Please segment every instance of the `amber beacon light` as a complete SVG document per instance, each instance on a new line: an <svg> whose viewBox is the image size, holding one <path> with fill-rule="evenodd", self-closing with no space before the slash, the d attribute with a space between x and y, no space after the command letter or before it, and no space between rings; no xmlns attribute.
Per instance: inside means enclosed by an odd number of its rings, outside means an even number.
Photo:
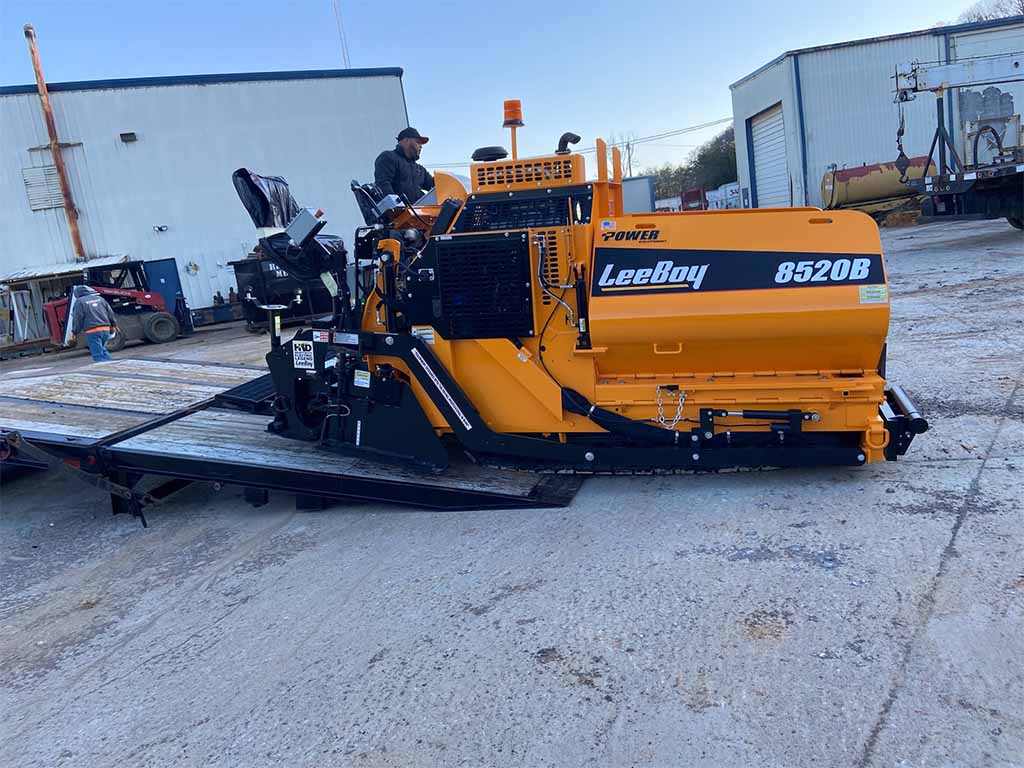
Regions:
<svg viewBox="0 0 1024 768"><path fill-rule="evenodd" d="M518 127L524 126L521 101L517 99L508 99L504 101L504 118L503 127L510 128L511 136L512 160L517 159L517 149L516 132Z"/></svg>

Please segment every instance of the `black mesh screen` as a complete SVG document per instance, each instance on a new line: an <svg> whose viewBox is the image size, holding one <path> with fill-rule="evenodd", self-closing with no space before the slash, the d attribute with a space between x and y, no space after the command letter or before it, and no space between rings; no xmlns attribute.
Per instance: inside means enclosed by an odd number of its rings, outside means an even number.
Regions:
<svg viewBox="0 0 1024 768"><path fill-rule="evenodd" d="M442 336L449 339L476 338L505 338L531 335L533 331L533 312L531 302L531 274L528 242L525 233L515 232L508 235L481 235L434 241L440 294L441 316L435 324Z"/></svg>
<svg viewBox="0 0 1024 768"><path fill-rule="evenodd" d="M469 197L462 212L452 232L463 233L562 226L578 223L589 223L592 209L592 191L584 186L576 186L524 192L479 194Z"/></svg>

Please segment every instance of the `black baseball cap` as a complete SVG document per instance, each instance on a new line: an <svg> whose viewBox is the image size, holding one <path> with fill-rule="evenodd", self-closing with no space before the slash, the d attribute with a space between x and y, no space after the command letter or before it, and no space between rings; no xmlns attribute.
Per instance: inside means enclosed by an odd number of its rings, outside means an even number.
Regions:
<svg viewBox="0 0 1024 768"><path fill-rule="evenodd" d="M400 132L397 137L398 141L409 138L416 139L420 144L424 144L429 141L429 137L422 136L415 128L407 127Z"/></svg>

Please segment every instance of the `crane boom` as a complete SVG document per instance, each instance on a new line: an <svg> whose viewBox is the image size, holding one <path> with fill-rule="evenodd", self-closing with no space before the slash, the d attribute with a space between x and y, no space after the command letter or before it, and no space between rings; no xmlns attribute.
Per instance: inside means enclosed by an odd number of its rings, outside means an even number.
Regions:
<svg viewBox="0 0 1024 768"><path fill-rule="evenodd" d="M898 66L896 72L896 88L897 100L902 102L912 100L918 92L939 92L948 88L976 86L1024 80L1024 54L1017 53L971 58L948 64L912 62Z"/></svg>

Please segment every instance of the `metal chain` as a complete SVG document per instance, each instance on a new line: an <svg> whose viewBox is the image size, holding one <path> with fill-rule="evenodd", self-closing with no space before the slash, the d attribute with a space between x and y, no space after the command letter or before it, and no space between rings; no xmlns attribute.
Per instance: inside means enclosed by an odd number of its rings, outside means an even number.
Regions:
<svg viewBox="0 0 1024 768"><path fill-rule="evenodd" d="M671 422L666 422L664 412L662 392L663 387L659 386L656 389L657 397L658 423L670 430L674 429L682 417L683 406L687 396L686 392L677 390L677 407L675 416Z"/></svg>

